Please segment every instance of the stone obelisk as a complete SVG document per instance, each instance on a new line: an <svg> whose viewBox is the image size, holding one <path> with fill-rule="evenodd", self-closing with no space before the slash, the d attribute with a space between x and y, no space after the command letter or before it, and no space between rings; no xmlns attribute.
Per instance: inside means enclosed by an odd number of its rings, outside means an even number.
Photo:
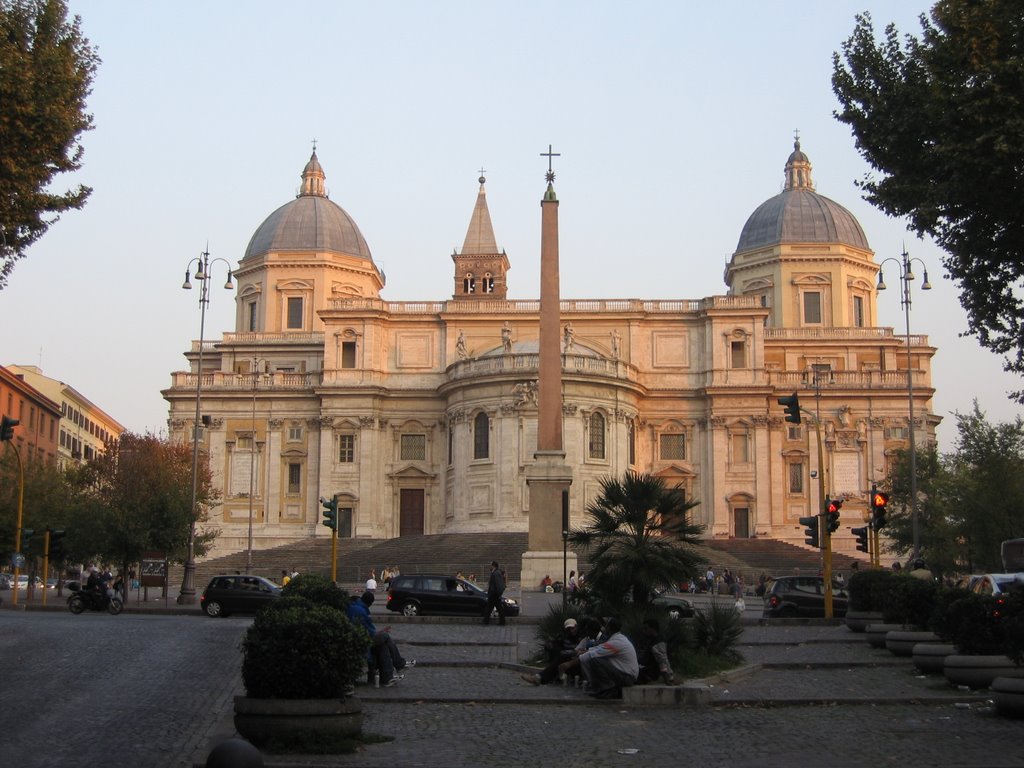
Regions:
<svg viewBox="0 0 1024 768"><path fill-rule="evenodd" d="M552 580L565 580L568 569L576 569L576 557L571 552L563 558L563 493L567 495L572 481L572 469L566 464L563 436L562 368L559 273L558 202L553 186L554 176L551 163L554 154L549 146L548 156L547 188L542 200L539 346L537 451L534 455L534 463L525 471L529 491L529 528L528 551L523 554L521 584L524 590L536 588L544 576L551 576Z"/></svg>

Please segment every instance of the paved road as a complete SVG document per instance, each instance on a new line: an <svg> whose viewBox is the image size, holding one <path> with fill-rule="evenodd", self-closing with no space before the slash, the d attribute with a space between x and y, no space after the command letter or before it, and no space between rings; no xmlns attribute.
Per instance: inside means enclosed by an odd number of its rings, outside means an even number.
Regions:
<svg viewBox="0 0 1024 768"><path fill-rule="evenodd" d="M202 617L87 613L76 617L67 612L28 612L5 610L0 613L0 679L5 715L0 732L0 764L5 766L70 768L81 766L168 768L189 764L191 755L203 746L212 730L219 727L235 689L239 672L239 640L249 620L204 621Z"/></svg>
<svg viewBox="0 0 1024 768"><path fill-rule="evenodd" d="M505 627L386 618L375 611L378 626L390 622L405 655L419 662L397 688L359 688L366 715L365 731L393 738L350 756L267 758L267 766L342 766L367 768L556 766L560 767L697 765L701 768L863 767L1024 768L1024 725L995 716L984 693L953 690L941 679L919 676L908 662L868 647L862 637L837 626L748 624L741 649L752 666L713 686L710 706L698 708L655 708L594 701L572 687L529 685L519 678L519 662L533 650L534 626L519 621ZM22 766L181 767L204 762L211 746L232 735L231 696L238 690L238 642L250 619L212 620L193 615L106 615L0 611L0 680L9 716L0 732L0 764Z"/></svg>

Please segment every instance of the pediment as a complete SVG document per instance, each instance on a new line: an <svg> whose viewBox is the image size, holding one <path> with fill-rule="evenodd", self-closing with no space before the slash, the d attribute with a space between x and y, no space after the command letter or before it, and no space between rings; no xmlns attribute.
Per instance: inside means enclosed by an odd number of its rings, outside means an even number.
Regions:
<svg viewBox="0 0 1024 768"><path fill-rule="evenodd" d="M436 473L428 472L416 465L409 464L387 475L391 478L417 479L424 480L432 480L436 478Z"/></svg>

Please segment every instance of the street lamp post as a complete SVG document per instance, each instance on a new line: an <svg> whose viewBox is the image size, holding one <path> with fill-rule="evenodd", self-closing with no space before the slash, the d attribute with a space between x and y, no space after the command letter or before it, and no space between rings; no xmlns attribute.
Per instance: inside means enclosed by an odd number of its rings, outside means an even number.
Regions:
<svg viewBox="0 0 1024 768"><path fill-rule="evenodd" d="M909 419L910 493L910 505L913 543L912 550L912 560L918 560L920 552L920 534L917 501L916 443L914 419L913 377L910 325L911 294L910 284L915 278L912 269L912 263L916 261L921 265L924 275L924 280L921 286L922 291L931 289L926 266L920 258L910 258L904 247L900 258L888 257L879 264L879 275L876 291L887 290L881 268L887 261L893 261L898 265L900 282L902 290L901 303L905 316L907 367L907 384Z"/></svg>
<svg viewBox="0 0 1024 768"><path fill-rule="evenodd" d="M188 262L184 283L181 288L191 291L190 271L194 262L198 265L194 276L200 285L200 297L201 319L196 379L195 418L193 426L192 479L190 518L187 552L182 585L178 599L179 604L195 604L195 537L198 514L197 504L198 486L199 430L201 419L202 363L203 355L206 307L209 303L210 265L218 261L223 262L228 268L228 274L224 289L233 290L230 264L223 258L210 259L208 249Z"/></svg>

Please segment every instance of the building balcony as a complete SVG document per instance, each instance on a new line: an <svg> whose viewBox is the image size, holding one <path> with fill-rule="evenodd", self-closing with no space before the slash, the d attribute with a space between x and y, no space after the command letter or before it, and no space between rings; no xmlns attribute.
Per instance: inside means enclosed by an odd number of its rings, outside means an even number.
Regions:
<svg viewBox="0 0 1024 768"><path fill-rule="evenodd" d="M453 300L433 302L391 302L369 298L348 298L329 301L330 310L343 311L372 311L400 315L418 314L425 315L538 314L540 309L540 300ZM685 313L694 314L711 309L762 309L759 296L715 296L702 299L657 300L623 299L576 299L559 301L561 314L586 313Z"/></svg>

